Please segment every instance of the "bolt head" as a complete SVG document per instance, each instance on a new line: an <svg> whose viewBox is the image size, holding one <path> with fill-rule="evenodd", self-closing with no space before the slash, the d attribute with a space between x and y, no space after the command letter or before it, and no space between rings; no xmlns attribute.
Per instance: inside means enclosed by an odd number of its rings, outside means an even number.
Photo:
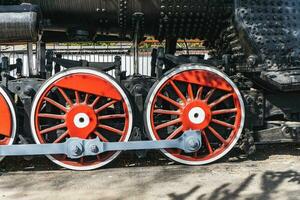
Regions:
<svg viewBox="0 0 300 200"><path fill-rule="evenodd" d="M91 152L96 153L100 152L99 151L99 147L98 149L97 145L92 145L90 148Z"/></svg>
<svg viewBox="0 0 300 200"><path fill-rule="evenodd" d="M189 141L188 139L188 145L193 148L196 148L200 145L198 141L194 139L190 139Z"/></svg>
<svg viewBox="0 0 300 200"><path fill-rule="evenodd" d="M253 55L252 55L248 57L248 61L247 59L249 65L252 66L256 65L257 61L257 56Z"/></svg>
<svg viewBox="0 0 300 200"><path fill-rule="evenodd" d="M199 149L201 145L200 141L196 140L194 139L196 138L189 138L191 139L187 139L186 143L186 147L189 152L193 152L198 150Z"/></svg>
<svg viewBox="0 0 300 200"><path fill-rule="evenodd" d="M82 149L78 146L76 145L74 146L73 146L71 150L74 156L75 154L76 156L81 154L82 153Z"/></svg>

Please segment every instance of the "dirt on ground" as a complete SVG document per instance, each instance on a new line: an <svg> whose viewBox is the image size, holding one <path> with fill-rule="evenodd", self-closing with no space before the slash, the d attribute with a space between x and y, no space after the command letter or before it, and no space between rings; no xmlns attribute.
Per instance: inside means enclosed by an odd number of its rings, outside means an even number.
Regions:
<svg viewBox="0 0 300 200"><path fill-rule="evenodd" d="M293 200L300 199L300 145L287 144L283 145L269 145L259 146L257 151L252 157L245 157L235 150L230 155L216 163L204 166L195 167L180 165L168 160L156 153L150 152L147 158L138 160L133 154L125 153L113 163L103 169L85 172L77 172L59 168L43 157L38 157L28 161L21 158L6 158L0 165L0 199L6 200L15 199L70 199L74 200L81 199L138 199L145 199L196 200L257 199L261 200L276 199L282 199Z"/></svg>

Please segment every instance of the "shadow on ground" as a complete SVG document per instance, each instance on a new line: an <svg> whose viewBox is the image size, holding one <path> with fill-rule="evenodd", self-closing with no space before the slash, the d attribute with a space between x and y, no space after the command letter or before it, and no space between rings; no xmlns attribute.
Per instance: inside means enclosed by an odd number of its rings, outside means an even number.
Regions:
<svg viewBox="0 0 300 200"><path fill-rule="evenodd" d="M260 188L262 192L257 194L252 194L242 199L252 200L250 199L261 200L267 200L272 199L271 194L276 193L276 189L277 189L286 181L291 182L300 186L300 173L292 170L287 171L279 172L267 171L262 175ZM241 199L241 193L246 190L248 186L252 183L255 176L257 176L256 174L252 174L245 179L240 185L233 187L231 183L227 183L223 184L215 189L209 194L202 194L198 195L197 200L234 200ZM193 195L198 194L198 190L202 187L199 185L195 186L185 193L179 194L173 193L167 194L171 200L184 200L189 198ZM295 197L297 197L297 191L295 191L295 194L291 194Z"/></svg>

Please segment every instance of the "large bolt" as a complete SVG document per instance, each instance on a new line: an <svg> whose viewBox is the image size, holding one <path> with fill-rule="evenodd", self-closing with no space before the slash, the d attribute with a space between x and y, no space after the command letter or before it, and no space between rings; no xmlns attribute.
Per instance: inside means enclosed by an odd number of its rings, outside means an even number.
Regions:
<svg viewBox="0 0 300 200"><path fill-rule="evenodd" d="M191 149L196 149L200 146L200 142L199 141L194 139L195 138L192 138L188 140L187 143L190 148L191 146Z"/></svg>
<svg viewBox="0 0 300 200"><path fill-rule="evenodd" d="M191 131L186 131L184 134L184 151L187 153L192 153L198 151L201 147L202 145L201 132L197 131L195 131L189 130Z"/></svg>
<svg viewBox="0 0 300 200"><path fill-rule="evenodd" d="M99 147L98 149L97 145L91 145L90 149L92 153L98 153L99 151Z"/></svg>
<svg viewBox="0 0 300 200"><path fill-rule="evenodd" d="M282 134L283 132L284 136L290 136L292 132L291 128L287 127L283 127L282 130Z"/></svg>
<svg viewBox="0 0 300 200"><path fill-rule="evenodd" d="M186 153L190 153L198 151L201 147L201 141L196 138L195 137L195 136L191 137L186 138L185 145L185 151Z"/></svg>
<svg viewBox="0 0 300 200"><path fill-rule="evenodd" d="M82 149L79 145L75 145L71 147L71 151L73 155L78 156L82 154Z"/></svg>
<svg viewBox="0 0 300 200"><path fill-rule="evenodd" d="M254 66L257 64L257 59L258 59L256 55L252 55L248 57L247 61L249 65L253 67Z"/></svg>

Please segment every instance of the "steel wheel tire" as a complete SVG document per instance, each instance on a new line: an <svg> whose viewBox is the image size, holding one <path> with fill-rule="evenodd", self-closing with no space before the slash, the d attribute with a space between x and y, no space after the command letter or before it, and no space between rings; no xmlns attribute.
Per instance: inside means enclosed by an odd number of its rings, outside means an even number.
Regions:
<svg viewBox="0 0 300 200"><path fill-rule="evenodd" d="M183 164L192 165L201 165L213 162L225 156L236 144L243 130L245 119L245 110L242 96L236 86L225 74L214 68L206 65L189 64L178 67L172 70L162 77L152 88L147 98L145 105L144 121L147 132L152 140L174 139L179 137L185 130L197 130L201 131L203 144L201 151L191 155L178 150L165 149L161 150L164 155L173 160ZM216 115L218 117L227 118L234 121L233 125L215 119ZM218 106L227 106L227 104L234 105L234 108L215 110ZM217 125L218 131L222 126L226 126L221 134L212 127ZM167 122L162 123L158 123L158 119L163 119ZM232 113L236 113L234 117L225 115ZM228 138L221 138L224 136L228 136ZM170 116L167 120L165 116ZM218 97L214 97L214 95L219 95ZM213 97L217 99L210 100ZM233 129L229 131L229 127ZM186 85L184 90L183 85Z"/></svg>
<svg viewBox="0 0 300 200"><path fill-rule="evenodd" d="M69 137L77 137L85 139L91 138L91 135L98 137L105 142L110 142L121 141L125 142L129 140L133 121L131 104L125 91L115 80L114 78L106 74L95 69L87 68L73 68L57 74L45 82L37 93L33 103L31 115L31 127L34 139L37 144L45 143L62 142ZM97 160L91 164L86 161L81 161L87 158L83 158L79 161L75 161L68 159L64 155L62 159L56 156L48 155L46 156L55 163L63 167L74 170L90 170L99 168L113 161L121 152L111 152L106 154L97 156ZM51 127L41 130L42 123L40 118L58 118L59 124L63 123L63 126L54 125L55 131L55 137L47 142L42 134L48 134L53 133ZM43 103L45 107L55 105L59 107L61 115L57 116L56 110L53 116L40 112L43 107ZM65 101L63 107L54 103L48 95L53 91L61 94L61 98ZM107 123L117 119L115 118L124 118L124 126L122 130L108 126ZM120 114L116 113L112 114L102 115L103 112L111 112L117 110L117 107L123 107L119 109L125 113ZM110 137L108 138L104 137L102 131ZM101 125L101 133L98 132ZM59 130L62 134L58 136ZM63 114L65 118L61 119ZM119 124L123 125L123 122Z"/></svg>

